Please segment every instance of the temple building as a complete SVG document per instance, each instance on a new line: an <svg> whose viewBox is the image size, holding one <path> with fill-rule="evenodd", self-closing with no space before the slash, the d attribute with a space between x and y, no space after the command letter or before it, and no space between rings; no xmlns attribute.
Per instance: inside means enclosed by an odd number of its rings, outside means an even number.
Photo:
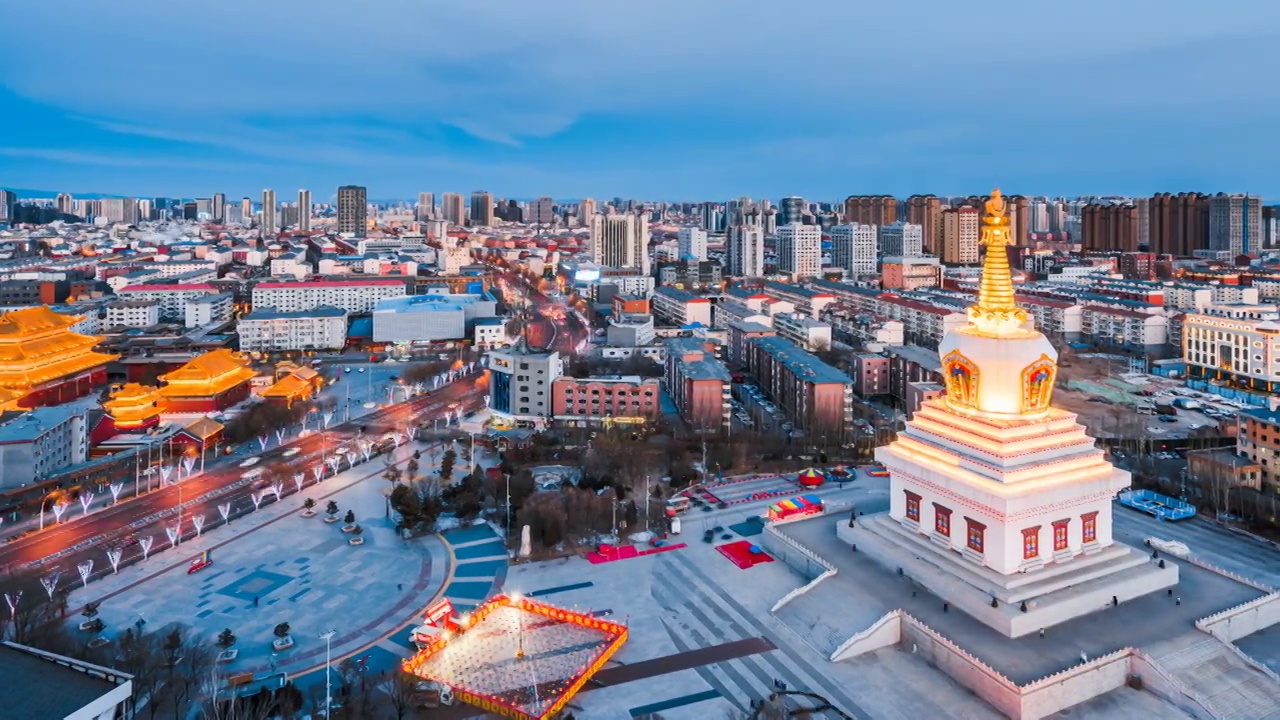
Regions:
<svg viewBox="0 0 1280 720"><path fill-rule="evenodd" d="M180 368L159 377L165 384L160 390L165 413L177 414L213 412L223 410L245 400L250 395L250 381L259 374L249 366L250 361L247 357L227 349L217 349L192 359Z"/></svg>
<svg viewBox="0 0 1280 720"><path fill-rule="evenodd" d="M91 443L95 445L120 433L144 433L159 424L163 410L163 399L158 388L137 383L126 383L113 391L110 399L101 404L105 414L95 426L91 434Z"/></svg>
<svg viewBox="0 0 1280 720"><path fill-rule="evenodd" d="M28 408L60 404L87 395L106 381L106 365L120 356L95 352L94 347L100 342L99 338L71 332L69 328L84 318L54 313L46 305L4 313L0 318L0 388L20 395L19 406Z"/></svg>
<svg viewBox="0 0 1280 720"><path fill-rule="evenodd" d="M290 407L296 402L302 402L308 400L316 393L323 383L323 379L317 371L308 367L298 367L282 377L275 383L259 394L264 400Z"/></svg>
<svg viewBox="0 0 1280 720"><path fill-rule="evenodd" d="M876 457L890 472L890 513L842 525L837 534L983 623L1013 638L1176 584L1179 569L1112 539L1112 498L1130 484L1130 474L1111 465L1073 413L1051 406L1057 370L1057 352L1016 301L1005 247L1011 240L1004 200L997 190L986 204L980 239L987 249L977 301L968 311L968 323L946 334L939 347L946 393L923 403L894 443L877 449Z"/></svg>

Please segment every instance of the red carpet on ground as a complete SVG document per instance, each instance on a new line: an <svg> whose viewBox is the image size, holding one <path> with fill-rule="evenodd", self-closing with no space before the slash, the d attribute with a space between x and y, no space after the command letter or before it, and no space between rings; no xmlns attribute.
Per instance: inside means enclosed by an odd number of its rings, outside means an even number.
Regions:
<svg viewBox="0 0 1280 720"><path fill-rule="evenodd" d="M600 545L597 551L587 553L586 558L593 564L599 564L681 549L687 546L683 543L666 545L658 547L649 547L643 550L638 550L632 545L625 545L619 546L604 544Z"/></svg>
<svg viewBox="0 0 1280 720"><path fill-rule="evenodd" d="M741 569L747 569L755 565L774 561L774 559L762 550L756 553L751 552L754 543L746 540L716 546L718 551Z"/></svg>

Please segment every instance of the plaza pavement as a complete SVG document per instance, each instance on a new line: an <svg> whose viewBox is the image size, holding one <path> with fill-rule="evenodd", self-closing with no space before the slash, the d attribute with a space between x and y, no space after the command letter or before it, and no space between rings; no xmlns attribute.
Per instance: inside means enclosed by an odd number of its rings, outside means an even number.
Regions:
<svg viewBox="0 0 1280 720"><path fill-rule="evenodd" d="M178 621L211 641L226 627L237 635L238 660L222 666L223 674L276 671L302 673L325 662L325 643L318 636L329 629L338 631L331 646L334 663L380 642L385 634L411 621L435 597L448 577L450 558L447 546L436 536L404 541L395 533L393 521L385 516L387 483L381 479L383 464L376 460L347 471L297 495L291 495L182 545L72 593L71 608L99 599L107 637L115 637L143 617L150 631ZM362 546L349 546L341 522L325 524L323 510L330 498L338 503L340 519L350 508L364 529ZM271 656L272 629L280 622L290 622L294 647ZM185 573L190 560L206 550L212 550L213 565L189 576ZM298 514L306 497L316 500L318 515L308 519ZM409 443L394 453L397 460L406 460L421 444Z"/></svg>
<svg viewBox="0 0 1280 720"><path fill-rule="evenodd" d="M630 625L630 639L615 658L620 663L630 663L744 638L765 637L779 649L711 665L689 672L672 673L614 687L581 693L572 704L580 718L629 718L634 711L674 702L694 701L659 710L667 720L705 720L722 716L730 707L745 711L751 701L769 695L777 678L792 688L819 693L856 718L962 717L980 719L1001 717L982 702L908 653L889 648L851 663L831 664L796 632L768 612L778 598L805 581L779 561L740 570L717 552L714 544L702 543L698 515L691 515L679 540L689 544L684 549L595 566L578 557L511 566L505 583L506 592L521 592L558 606L598 612L607 610L611 619ZM727 525L760 513L764 505L750 504L704 514L708 523ZM838 493L843 501L872 502L874 489L853 484Z"/></svg>

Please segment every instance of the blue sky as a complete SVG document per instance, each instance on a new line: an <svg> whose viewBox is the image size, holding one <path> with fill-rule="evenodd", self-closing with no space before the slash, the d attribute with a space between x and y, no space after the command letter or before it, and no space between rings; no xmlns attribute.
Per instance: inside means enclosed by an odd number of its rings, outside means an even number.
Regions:
<svg viewBox="0 0 1280 720"><path fill-rule="evenodd" d="M649 0L635 6L597 0L223 0L215 4L161 0L7 0L6 24L36 38L0 43L0 186L152 196L254 195L271 186L284 197L305 186L322 202L342 183L364 184L378 198L482 189L514 197L629 197L694 200L792 195L831 200L862 193L977 194L997 183L1008 192L1028 194L1143 194L1164 190L1229 191L1280 197L1280 99L1272 82L1280 62L1280 2L1237 0L1218 10L1200 0L1096 0L968 6L944 0L876 4L865 0L790 0L785 4L726 0Z"/></svg>

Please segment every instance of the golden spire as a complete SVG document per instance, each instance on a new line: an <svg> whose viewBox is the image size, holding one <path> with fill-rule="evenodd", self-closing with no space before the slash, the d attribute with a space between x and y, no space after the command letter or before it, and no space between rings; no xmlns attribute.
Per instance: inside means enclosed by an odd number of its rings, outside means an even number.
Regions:
<svg viewBox="0 0 1280 720"><path fill-rule="evenodd" d="M1012 241L1006 203L998 187L985 204L980 237L980 242L986 249L977 303L969 308L968 314L971 322L985 332L1000 334L1018 329L1026 322L1027 313L1016 305L1011 272L1006 248Z"/></svg>

